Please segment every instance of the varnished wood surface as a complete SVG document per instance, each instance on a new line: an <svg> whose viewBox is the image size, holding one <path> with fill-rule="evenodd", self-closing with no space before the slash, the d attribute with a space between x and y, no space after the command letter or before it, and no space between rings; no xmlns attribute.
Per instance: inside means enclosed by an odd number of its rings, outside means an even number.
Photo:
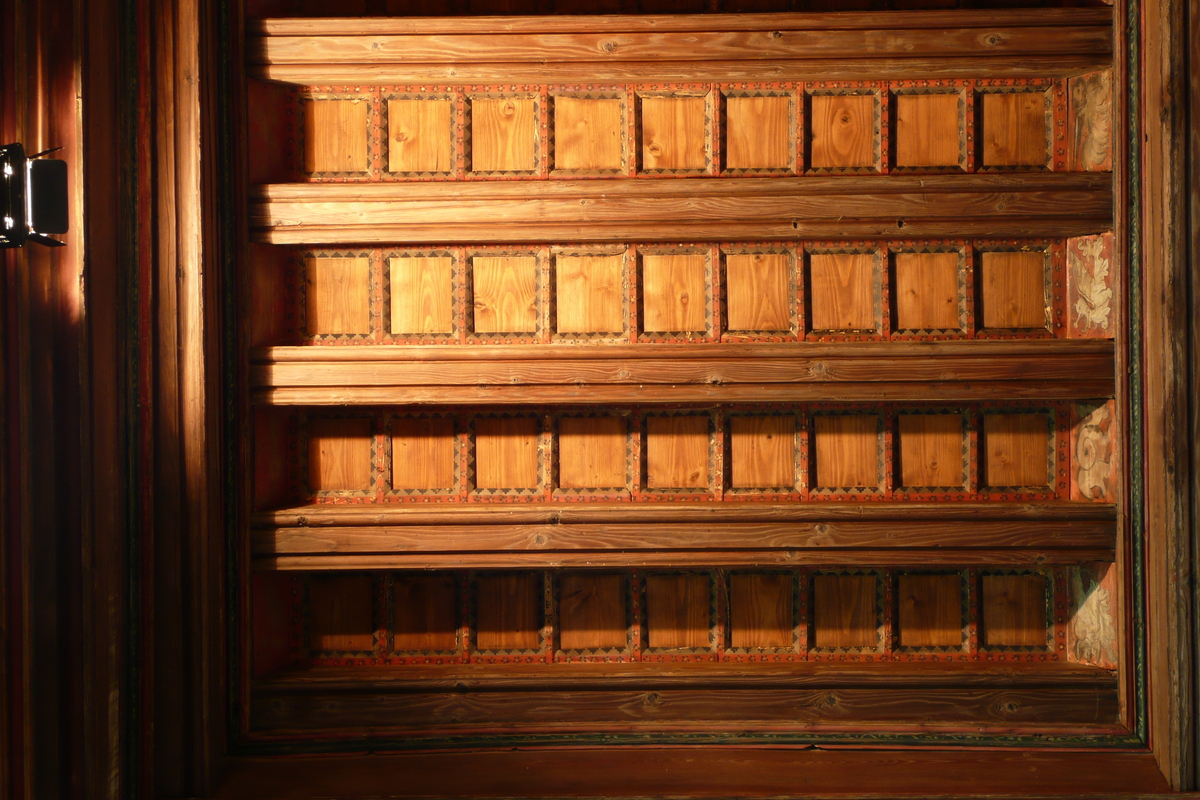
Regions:
<svg viewBox="0 0 1200 800"><path fill-rule="evenodd" d="M250 223L254 240L275 243L344 243L436 241L474 243L490 241L662 241L667 230L688 224L698 229L715 222L726 239L797 234L801 224L829 239L846 235L839 219L888 223L894 233L897 219L905 220L905 235L913 234L907 220L948 219L964 222L988 220L993 236L1015 218L1046 217L1066 228L1111 216L1111 180L1102 173L1020 175L875 176L715 179L651 178L634 181L550 181L531 186L512 181L345 184L261 184L251 192ZM708 241L715 236L697 229L693 238Z"/></svg>
<svg viewBox="0 0 1200 800"><path fill-rule="evenodd" d="M1051 689L900 689L878 688L746 690L709 688L642 691L571 691L395 694L357 693L282 695L250 701L251 730L342 733L365 726L378 732L477 735L481 729L496 733L548 733L597 732L617 726L632 734L656 731L695 732L751 726L776 731L833 731L858 728L901 728L913 733L933 733L942 730L1021 727L1031 732L1062 734L1069 730L1093 733L1117 732L1117 693L1110 688L1058 687Z"/></svg>
<svg viewBox="0 0 1200 800"><path fill-rule="evenodd" d="M1167 787L1149 753L1126 753L977 751L973 752L936 751L915 753L885 750L727 748L729 747L577 748L562 752L538 749L283 758L232 758L228 777L215 797L224 800L263 800L285 796L301 800L347 797L346 775L358 776L354 797L665 796L680 792L707 797L856 797L860 798L1003 795L1042 799L1078 793L1106 800L1130 793L1167 792Z"/></svg>
<svg viewBox="0 0 1200 800"><path fill-rule="evenodd" d="M759 573L755 574L735 574L730 577L730 645L734 648L790 648L793 644L794 615L793 602L793 582L791 576L783 573Z"/></svg>
<svg viewBox="0 0 1200 800"><path fill-rule="evenodd" d="M540 33L572 33L587 29L608 33L761 30L828 30L937 28L950 18L961 28L991 28L1001 19L1012 25L1032 27L1101 26L1111 25L1113 13L1109 7L1070 8L956 9L952 12L917 10L894 12L840 10L836 13L798 13L667 15L656 14L614 15L447 17L284 17L247 20L247 35L294 36L357 35Z"/></svg>

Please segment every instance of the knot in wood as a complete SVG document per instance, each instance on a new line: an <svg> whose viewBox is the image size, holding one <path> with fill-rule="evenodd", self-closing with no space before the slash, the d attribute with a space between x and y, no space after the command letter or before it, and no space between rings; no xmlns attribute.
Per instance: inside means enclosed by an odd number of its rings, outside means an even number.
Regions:
<svg viewBox="0 0 1200 800"><path fill-rule="evenodd" d="M999 33L993 32L984 35L980 37L981 42L988 47L995 47L1003 42L1003 38Z"/></svg>
<svg viewBox="0 0 1200 800"><path fill-rule="evenodd" d="M606 53L610 53L614 52L617 48L617 44L612 41L603 41L600 45L600 49Z"/></svg>

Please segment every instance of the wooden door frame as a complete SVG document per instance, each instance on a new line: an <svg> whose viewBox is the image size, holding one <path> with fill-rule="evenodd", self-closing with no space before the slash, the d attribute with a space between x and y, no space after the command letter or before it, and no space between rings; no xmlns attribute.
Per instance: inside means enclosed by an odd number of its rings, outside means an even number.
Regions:
<svg viewBox="0 0 1200 800"><path fill-rule="evenodd" d="M234 557L226 486L237 465L222 444L235 387L223 386L223 360L235 353L221 320L234 309L229 291L244 223L235 191L245 155L237 146L241 48L239 0L78 0L60 17L38 16L36 0L10 4L15 19L37 20L25 49L10 49L3 68L3 136L35 141L29 121L43 113L72 144L73 245L55 254L6 254L0 323L9 335L4 362L2 496L5 509L1 566L11 577L0 599L5 636L0 671L5 683L0 732L0 798L32 796L48 764L83 759L68 785L78 795L208 796L218 784L229 748L226 644L237 622L224 590ZM1175 789L1196 789L1198 640L1195 620L1200 480L1195 443L1200 435L1200 327L1193 324L1200 306L1200 130L1200 60L1189 56L1200 44L1200 4L1195 0L1133 0L1119 13L1130 64L1124 108L1135 109L1120 179L1129 210L1130 254L1142 261L1128 288L1134 351L1130 381L1141 392L1140 459L1130 464L1144 489L1128 507L1145 520L1145 640L1130 636L1146 664L1147 737L1161 770ZM28 690L35 677L28 635L34 607L43 602L59 604L66 626L48 646L74 695ZM60 741L48 719L78 719L81 735ZM25 355L41 335L55 342L34 362ZM40 455L34 446L43 436L68 444ZM38 518L36 509L73 507L80 513ZM50 486L20 477L30 474L62 476ZM42 70L61 76L57 82L35 83ZM82 578L77 592L63 589L73 574ZM39 274L31 263L47 258L54 262ZM82 632L82 646L69 648L71 632ZM47 524L56 537L37 537Z"/></svg>

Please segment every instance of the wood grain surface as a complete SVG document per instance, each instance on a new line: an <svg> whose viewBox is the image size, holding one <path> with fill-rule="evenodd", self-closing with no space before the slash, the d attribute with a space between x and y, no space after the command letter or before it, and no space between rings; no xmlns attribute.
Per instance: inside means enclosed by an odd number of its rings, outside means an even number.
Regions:
<svg viewBox="0 0 1200 800"><path fill-rule="evenodd" d="M348 99L309 99L304 102L304 170L309 173L338 172L364 173L369 169L368 148L368 120L371 105L363 98Z"/></svg>
<svg viewBox="0 0 1200 800"><path fill-rule="evenodd" d="M554 96L554 166L556 170L571 171L619 170L625 169L625 146L626 124L623 100L615 97L577 97L563 94Z"/></svg>
<svg viewBox="0 0 1200 800"><path fill-rule="evenodd" d="M731 96L725 98L725 114L726 134L724 155L726 169L793 170L796 162L791 106L794 101L790 96Z"/></svg>
<svg viewBox="0 0 1200 800"><path fill-rule="evenodd" d="M711 150L706 96L642 96L638 98L641 122L641 168L648 172L677 171L705 171L709 165Z"/></svg>
<svg viewBox="0 0 1200 800"><path fill-rule="evenodd" d="M983 432L985 455L983 467L984 479L988 486L1046 486L1050 479L1048 462L1051 446L1047 417L1044 413L984 414L983 419Z"/></svg>
<svg viewBox="0 0 1200 800"><path fill-rule="evenodd" d="M454 328L453 293L453 259L445 256L398 256L389 258L391 319L390 327L391 333L410 334L452 333Z"/></svg>
<svg viewBox="0 0 1200 800"><path fill-rule="evenodd" d="M559 643L562 650L625 649L628 645L627 622L626 618L627 592L625 577L619 573L569 572L559 576L558 600Z"/></svg>
<svg viewBox="0 0 1200 800"><path fill-rule="evenodd" d="M388 168L390 172L444 173L453 170L453 98L391 98L387 100L387 124Z"/></svg>
<svg viewBox="0 0 1200 800"><path fill-rule="evenodd" d="M470 104L471 134L471 170L478 172L530 172L537 168L535 107L533 98L525 96L500 97L472 97Z"/></svg>
<svg viewBox="0 0 1200 800"><path fill-rule="evenodd" d="M982 642L987 646L1011 646L1043 649L1047 647L1047 616L1046 577L1039 574L1026 575L984 575L981 580L982 590Z"/></svg>
<svg viewBox="0 0 1200 800"><path fill-rule="evenodd" d="M539 441L540 423L538 419L527 417L482 417L475 420L474 483L478 489L533 489L539 486Z"/></svg>
<svg viewBox="0 0 1200 800"><path fill-rule="evenodd" d="M310 335L333 334L365 334L371 331L370 313L369 260L364 257L310 257L305 260L305 330Z"/></svg>
<svg viewBox="0 0 1200 800"><path fill-rule="evenodd" d="M565 417L559 420L557 441L558 449L558 485L562 488L574 489L595 488L627 488L628 421L623 417L613 416Z"/></svg>
<svg viewBox="0 0 1200 800"><path fill-rule="evenodd" d="M315 577L309 584L309 606L311 610L308 646L311 651L346 651L369 652L374 649L374 613L373 580L368 576L354 575L336 576Z"/></svg>
<svg viewBox="0 0 1200 800"><path fill-rule="evenodd" d="M725 254L725 269L727 328L736 331L791 331L794 324L792 311L794 304L791 275L793 261L787 254L759 253L737 254Z"/></svg>
<svg viewBox="0 0 1200 800"><path fill-rule="evenodd" d="M598 333L621 334L625 329L623 305L624 297L623 273L625 259L620 255L592 256L575 256L557 255L555 259L555 286L556 330L560 333Z"/></svg>
<svg viewBox="0 0 1200 800"><path fill-rule="evenodd" d="M854 95L846 94L815 94L810 97L810 135L809 166L817 168L853 168L876 167L880 147L877 120L879 116L879 97L873 94Z"/></svg>
<svg viewBox="0 0 1200 800"><path fill-rule="evenodd" d="M895 165L901 167L960 167L964 164L963 135L965 121L962 110L962 98L959 92L947 93L897 94L896 99Z"/></svg>
<svg viewBox="0 0 1200 800"><path fill-rule="evenodd" d="M984 93L981 100L983 119L983 165L988 166L1045 166L1048 158L1047 124L1048 98L1044 90L1030 92Z"/></svg>
<svg viewBox="0 0 1200 800"><path fill-rule="evenodd" d="M490 574L479 577L476 584L475 617L476 647L481 650L535 650L541 645L541 595L540 574L529 572L507 574Z"/></svg>
<svg viewBox="0 0 1200 800"><path fill-rule="evenodd" d="M962 578L956 574L907 574L898 577L897 603L898 641L901 647L960 647L963 640L964 615L962 593Z"/></svg>
<svg viewBox="0 0 1200 800"><path fill-rule="evenodd" d="M810 304L811 328L820 331L875 331L880 328L876 311L878 290L875 257L868 253L815 253L809 256Z"/></svg>
<svg viewBox="0 0 1200 800"><path fill-rule="evenodd" d="M913 253L899 252L893 256L895 317L894 324L898 330L962 330L963 324L959 314L963 291L960 287L960 254L951 252Z"/></svg>
<svg viewBox="0 0 1200 800"><path fill-rule="evenodd" d="M707 288L707 260L704 254L647 254L642 257L643 330L648 333L671 332L689 333L704 332L708 329Z"/></svg>
<svg viewBox="0 0 1200 800"><path fill-rule="evenodd" d="M792 490L796 483L797 448L795 434L796 424L794 416L733 416L729 420L731 486L735 488L774 487Z"/></svg>
<svg viewBox="0 0 1200 800"><path fill-rule="evenodd" d="M473 312L473 330L477 333L526 333L538 330L537 285L537 259L531 256L496 257L476 256L471 259L472 264Z"/></svg>
<svg viewBox="0 0 1200 800"><path fill-rule="evenodd" d="M458 582L452 574L438 574L403 573L393 576L392 583L394 614L392 625L393 651L455 651L458 647Z"/></svg>
<svg viewBox="0 0 1200 800"><path fill-rule="evenodd" d="M875 648L879 642L880 610L877 598L878 578L874 575L827 575L817 575L812 578L813 598L812 641L816 648Z"/></svg>
<svg viewBox="0 0 1200 800"><path fill-rule="evenodd" d="M711 635L712 616L710 607L711 580L706 574L683 574L679 575L648 575L645 580L646 623L648 630L648 647L655 649L706 649L712 646Z"/></svg>
<svg viewBox="0 0 1200 800"><path fill-rule="evenodd" d="M442 418L404 418L393 421L391 431L392 457L392 489L449 489L455 486L456 445L453 420Z"/></svg>
<svg viewBox="0 0 1200 800"><path fill-rule="evenodd" d="M792 576L786 573L741 573L730 576L730 643L732 647L748 649L769 648L791 648L794 644L795 634L794 593Z"/></svg>
<svg viewBox="0 0 1200 800"><path fill-rule="evenodd" d="M962 487L966 479L964 467L964 422L961 414L900 414L897 419L900 486L907 488Z"/></svg>
<svg viewBox="0 0 1200 800"><path fill-rule="evenodd" d="M985 252L980 255L982 320L985 328L1047 328L1048 322L1046 279L1046 267L1043 252Z"/></svg>
<svg viewBox="0 0 1200 800"><path fill-rule="evenodd" d="M308 431L308 488L314 491L364 491L371 488L372 478L372 451L371 420L364 418L321 418L310 421Z"/></svg>
<svg viewBox="0 0 1200 800"><path fill-rule="evenodd" d="M685 415L651 416L646 421L646 486L650 488L706 488L709 484L710 418L706 415Z"/></svg>
<svg viewBox="0 0 1200 800"><path fill-rule="evenodd" d="M879 441L880 416L873 414L848 414L838 415L818 414L813 417L813 431L816 475L815 486L824 489L874 488L880 486L882 467L880 462Z"/></svg>

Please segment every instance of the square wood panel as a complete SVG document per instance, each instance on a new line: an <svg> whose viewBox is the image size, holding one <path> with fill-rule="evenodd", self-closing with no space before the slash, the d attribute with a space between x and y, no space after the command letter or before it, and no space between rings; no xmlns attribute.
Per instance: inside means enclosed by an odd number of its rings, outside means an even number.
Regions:
<svg viewBox="0 0 1200 800"><path fill-rule="evenodd" d="M625 577L619 574L588 573L564 573L559 580L559 643L562 650L625 649L628 645Z"/></svg>
<svg viewBox="0 0 1200 800"><path fill-rule="evenodd" d="M686 415L653 416L646 419L646 479L648 488L663 489L707 488L709 484L710 421L708 416Z"/></svg>
<svg viewBox="0 0 1200 800"><path fill-rule="evenodd" d="M875 255L868 253L814 253L809 256L811 327L814 331L878 331L877 300L878 291L876 276Z"/></svg>
<svg viewBox="0 0 1200 800"><path fill-rule="evenodd" d="M570 256L560 255L555 258L556 293L556 328L559 333L598 333L621 334L625 328L623 307L625 299L623 276L624 257L620 255L590 255Z"/></svg>
<svg viewBox="0 0 1200 800"><path fill-rule="evenodd" d="M960 414L900 414L897 419L898 423L900 485L904 488L961 488L964 484L964 423Z"/></svg>
<svg viewBox="0 0 1200 800"><path fill-rule="evenodd" d="M725 98L725 123L726 127L725 166L731 170L790 170L794 168L795 160L791 119L791 96L734 96Z"/></svg>
<svg viewBox="0 0 1200 800"><path fill-rule="evenodd" d="M448 334L454 331L453 302L453 258L446 256L400 256L389 258L390 280L390 329L392 334Z"/></svg>
<svg viewBox="0 0 1200 800"><path fill-rule="evenodd" d="M443 574L398 573L392 583L394 612L393 651L453 651L458 649L458 583L453 575Z"/></svg>
<svg viewBox="0 0 1200 800"><path fill-rule="evenodd" d="M985 646L1001 646L1043 648L1047 647L1047 578L1042 575L985 575L982 579L982 638Z"/></svg>
<svg viewBox="0 0 1200 800"><path fill-rule="evenodd" d="M477 172L534 172L537 168L537 117L534 97L511 96L490 98L476 97L470 99L471 137L471 170Z"/></svg>
<svg viewBox="0 0 1200 800"><path fill-rule="evenodd" d="M703 96L648 96L640 98L641 116L641 147L642 169L647 172L676 171L704 172L708 169L709 153L707 110L707 98Z"/></svg>
<svg viewBox="0 0 1200 800"><path fill-rule="evenodd" d="M878 643L877 577L873 575L815 575L812 580L813 590L813 646L820 648L844 648L875 647Z"/></svg>
<svg viewBox="0 0 1200 800"><path fill-rule="evenodd" d="M560 95L554 98L554 165L557 170L584 171L623 170L626 127L624 102L619 98L588 98Z"/></svg>
<svg viewBox="0 0 1200 800"><path fill-rule="evenodd" d="M480 575L476 587L476 610L475 645L478 650L490 651L513 650L538 650L541 645L542 593L540 575L531 573Z"/></svg>
<svg viewBox="0 0 1200 800"><path fill-rule="evenodd" d="M788 648L793 645L795 624L793 609L793 580L791 574L763 573L759 574L736 574L730 577L730 643L733 648L743 649L764 648Z"/></svg>
<svg viewBox="0 0 1200 800"><path fill-rule="evenodd" d="M366 334L371 333L370 314L370 265L368 257L308 257L305 261L305 329L309 335L333 335Z"/></svg>
<svg viewBox="0 0 1200 800"><path fill-rule="evenodd" d="M786 332L792 329L791 259L787 254L757 253L727 254L725 258L727 321L728 329L734 331L765 331Z"/></svg>
<svg viewBox="0 0 1200 800"><path fill-rule="evenodd" d="M307 173L367 172L369 168L368 126L371 104L364 98L330 99L313 99L303 101L305 133L304 168Z"/></svg>
<svg viewBox="0 0 1200 800"><path fill-rule="evenodd" d="M655 649L708 649L711 645L711 617L710 578L706 575L651 575L646 577L646 609L649 647Z"/></svg>
<svg viewBox="0 0 1200 800"><path fill-rule="evenodd" d="M539 484L539 444L540 422L537 418L519 417L515 418L476 418L475 423L475 486L479 489L536 489Z"/></svg>
<svg viewBox="0 0 1200 800"><path fill-rule="evenodd" d="M708 328L707 289L707 257L703 254L645 254L642 259L643 330L650 333L684 332L704 333Z"/></svg>
<svg viewBox="0 0 1200 800"><path fill-rule="evenodd" d="M538 314L537 297L538 269L536 256L518 256L496 257L472 256L473 326L475 333L532 333L538 331Z"/></svg>
<svg viewBox="0 0 1200 800"><path fill-rule="evenodd" d="M896 325L897 330L955 330L963 328L960 313L961 302L959 253L895 253L894 258Z"/></svg>
<svg viewBox="0 0 1200 800"><path fill-rule="evenodd" d="M813 95L810 99L810 121L809 167L822 169L839 168L868 168L877 166L877 120L879 113L879 99L874 95Z"/></svg>
<svg viewBox="0 0 1200 800"><path fill-rule="evenodd" d="M931 94L897 94L896 99L895 138L895 165L901 167L955 167L963 165L963 127L965 123L959 92Z"/></svg>
<svg viewBox="0 0 1200 800"><path fill-rule="evenodd" d="M837 415L819 415L814 416L815 461L816 487L829 490L863 488L878 488L880 483L879 416L872 414Z"/></svg>
<svg viewBox="0 0 1200 800"><path fill-rule="evenodd" d="M796 452L795 433L795 418L782 416L733 416L729 420L730 430L731 486L735 488L782 488L790 491L794 488Z"/></svg>
<svg viewBox="0 0 1200 800"><path fill-rule="evenodd" d="M308 480L310 491L368 491L371 487L372 457L371 451L372 433L372 420L363 418L310 420L308 427Z"/></svg>
<svg viewBox="0 0 1200 800"><path fill-rule="evenodd" d="M388 168L389 172L446 173L454 170L453 113L453 98L440 98L387 99L388 133Z"/></svg>
<svg viewBox="0 0 1200 800"><path fill-rule="evenodd" d="M581 489L589 488L602 489L623 488L627 487L627 421L622 417L564 417L559 420L558 443L559 467L559 484L560 488Z"/></svg>
<svg viewBox="0 0 1200 800"><path fill-rule="evenodd" d="M455 487L455 468L456 446L453 420L442 418L406 418L395 420L392 424L392 489L451 489Z"/></svg>
<svg viewBox="0 0 1200 800"><path fill-rule="evenodd" d="M898 614L899 642L901 647L959 647L963 642L962 580L959 575L933 574L900 575L898 582Z"/></svg>
<svg viewBox="0 0 1200 800"><path fill-rule="evenodd" d="M374 583L370 575L345 575L341 576L315 576L310 580L308 596L308 626L310 650L318 652L371 652L374 648Z"/></svg>
<svg viewBox="0 0 1200 800"><path fill-rule="evenodd" d="M1022 166L1045 167L1048 159L1047 127L1048 95L1043 91L1026 92L987 93L982 95L983 135L983 165L988 166Z"/></svg>
<svg viewBox="0 0 1200 800"><path fill-rule="evenodd" d="M983 252L980 256L981 270L980 295L984 328L992 329L1045 329L1047 325L1046 271L1045 254L1040 251L1026 252Z"/></svg>
<svg viewBox="0 0 1200 800"><path fill-rule="evenodd" d="M1048 416L1044 413L995 413L983 415L984 451L984 483L990 487L1012 487L1045 488L1050 483L1049 462L1051 439Z"/></svg>

